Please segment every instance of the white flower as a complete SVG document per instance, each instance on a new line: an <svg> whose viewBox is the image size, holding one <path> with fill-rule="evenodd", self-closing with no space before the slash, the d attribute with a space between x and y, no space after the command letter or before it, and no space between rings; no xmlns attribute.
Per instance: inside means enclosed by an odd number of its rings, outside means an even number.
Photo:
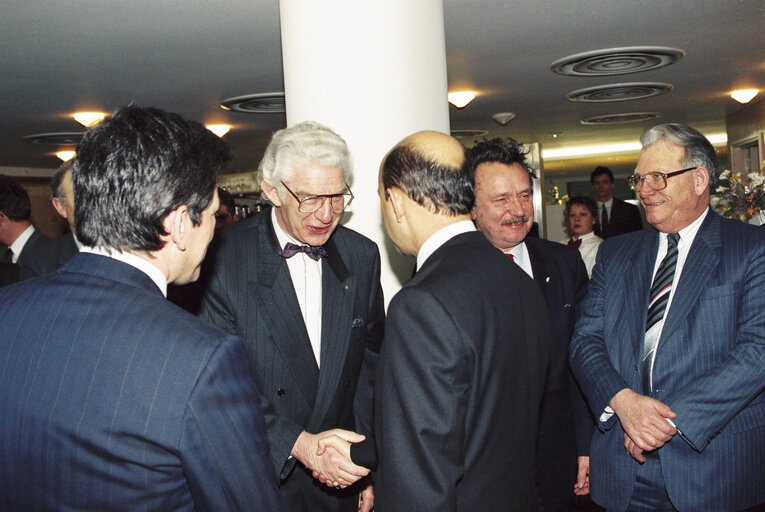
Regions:
<svg viewBox="0 0 765 512"><path fill-rule="evenodd" d="M757 173L749 173L748 177L752 182L752 186L756 188L763 186L763 183L765 183L765 174Z"/></svg>
<svg viewBox="0 0 765 512"><path fill-rule="evenodd" d="M719 179L724 180L729 178L730 174L730 170L725 169L719 176Z"/></svg>

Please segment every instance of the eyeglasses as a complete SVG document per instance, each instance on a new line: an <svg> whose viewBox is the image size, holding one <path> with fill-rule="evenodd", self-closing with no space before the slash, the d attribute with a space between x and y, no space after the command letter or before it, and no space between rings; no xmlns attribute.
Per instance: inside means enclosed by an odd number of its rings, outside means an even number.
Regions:
<svg viewBox="0 0 765 512"><path fill-rule="evenodd" d="M301 198L294 192L282 181L281 182L285 189L298 201L298 211L305 213L311 213L315 212L323 207L327 199L329 198L331 210L335 213L340 213L351 203L354 197L348 184L346 183L347 192L336 194L332 194L312 195Z"/></svg>
<svg viewBox="0 0 765 512"><path fill-rule="evenodd" d="M673 177L698 168L699 167L695 166L668 173L664 173L656 171L647 173L643 175L636 173L627 178L629 184L632 189L638 191L642 188L644 182L647 182L650 187L655 190L661 190L667 187L667 178Z"/></svg>

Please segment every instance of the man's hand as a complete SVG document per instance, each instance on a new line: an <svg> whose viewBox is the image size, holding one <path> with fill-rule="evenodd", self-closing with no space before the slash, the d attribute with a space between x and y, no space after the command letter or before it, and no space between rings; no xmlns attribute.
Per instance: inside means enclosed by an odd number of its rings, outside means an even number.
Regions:
<svg viewBox="0 0 765 512"><path fill-rule="evenodd" d="M652 398L638 394L629 389L625 388L615 395L609 404L619 419L624 430L634 446L628 447L625 441L625 446L632 456L642 463L643 459L642 452L658 449L671 439L677 432L677 428L670 424L666 419L673 419L677 416L668 406L659 401Z"/></svg>
<svg viewBox="0 0 765 512"><path fill-rule="evenodd" d="M589 494L589 456L578 456L578 467L577 480L574 486L574 494L580 496Z"/></svg>
<svg viewBox="0 0 765 512"><path fill-rule="evenodd" d="M296 458L318 478L324 483L329 486L344 488L354 483L369 473L368 469L356 465L351 462L349 456L345 457L337 449L319 449L319 439L335 435L349 442L360 442L366 437L350 431L339 429L334 429L317 434L311 434L305 431L300 434L293 447L291 455Z"/></svg>
<svg viewBox="0 0 765 512"><path fill-rule="evenodd" d="M628 453L636 460L641 463L645 462L645 458L642 451L632 440L625 432L624 439L624 445Z"/></svg>
<svg viewBox="0 0 765 512"><path fill-rule="evenodd" d="M363 489L359 495L358 512L370 512L374 505L374 485L370 483Z"/></svg>

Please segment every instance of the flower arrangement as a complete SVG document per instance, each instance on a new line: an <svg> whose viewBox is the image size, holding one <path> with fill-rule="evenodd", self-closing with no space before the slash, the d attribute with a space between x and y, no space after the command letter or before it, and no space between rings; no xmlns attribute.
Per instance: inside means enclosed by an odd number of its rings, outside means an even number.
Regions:
<svg viewBox="0 0 765 512"><path fill-rule="evenodd" d="M737 173L732 173L727 169L719 175L719 184L715 191L716 199L713 204L716 210L725 217L747 221L765 211L765 170L758 173L753 172L744 177Z"/></svg>

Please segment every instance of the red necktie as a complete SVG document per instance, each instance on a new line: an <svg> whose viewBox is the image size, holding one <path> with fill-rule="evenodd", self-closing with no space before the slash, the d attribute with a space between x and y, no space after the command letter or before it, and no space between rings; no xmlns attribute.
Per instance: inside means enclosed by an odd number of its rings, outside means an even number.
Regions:
<svg viewBox="0 0 765 512"><path fill-rule="evenodd" d="M513 254L509 253L505 253L507 257L509 257L513 262L514 260L514 258Z"/></svg>
<svg viewBox="0 0 765 512"><path fill-rule="evenodd" d="M567 244L570 247L579 248L581 245L582 239L576 239L578 240L570 239Z"/></svg>

